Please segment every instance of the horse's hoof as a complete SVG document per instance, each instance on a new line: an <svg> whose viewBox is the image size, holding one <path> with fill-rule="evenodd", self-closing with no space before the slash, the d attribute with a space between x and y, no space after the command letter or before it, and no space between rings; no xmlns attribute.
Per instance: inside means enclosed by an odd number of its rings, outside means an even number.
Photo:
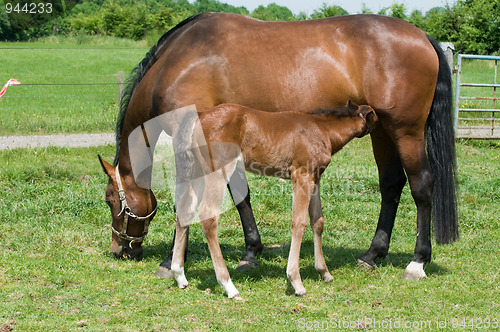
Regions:
<svg viewBox="0 0 500 332"><path fill-rule="evenodd" d="M406 280L421 280L426 278L427 277L423 269L424 264L423 263L411 262L408 266L403 274L402 273L401 279Z"/></svg>
<svg viewBox="0 0 500 332"><path fill-rule="evenodd" d="M237 269L238 270L243 271L252 269L258 266L259 264L258 260L253 261L243 260L238 264Z"/></svg>
<svg viewBox="0 0 500 332"><path fill-rule="evenodd" d="M375 269L376 265L372 265L358 258L356 266L359 270L368 271L374 269Z"/></svg>
<svg viewBox="0 0 500 332"><path fill-rule="evenodd" d="M295 291L295 296L300 297L305 297L306 295L306 291L304 288L303 290Z"/></svg>
<svg viewBox="0 0 500 332"><path fill-rule="evenodd" d="M231 299L233 300L240 301L244 301L244 299L240 296L242 295L238 294L237 295L232 297Z"/></svg>
<svg viewBox="0 0 500 332"><path fill-rule="evenodd" d="M160 266L155 273L155 277L156 276L160 278L169 279L174 278L174 276L171 270L166 268L162 266Z"/></svg>
<svg viewBox="0 0 500 332"><path fill-rule="evenodd" d="M329 272L327 275L326 273L323 277L323 281L329 283L327 282L332 282L333 280L333 278L331 274Z"/></svg>
<svg viewBox="0 0 500 332"><path fill-rule="evenodd" d="M404 280L421 280L426 278L426 275L423 275L423 276L412 272L406 271L401 275L401 279Z"/></svg>

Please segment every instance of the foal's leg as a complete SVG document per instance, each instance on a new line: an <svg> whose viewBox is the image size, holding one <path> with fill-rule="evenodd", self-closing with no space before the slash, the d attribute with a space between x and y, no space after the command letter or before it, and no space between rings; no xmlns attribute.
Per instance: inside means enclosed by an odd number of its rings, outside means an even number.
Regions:
<svg viewBox="0 0 500 332"><path fill-rule="evenodd" d="M292 171L291 177L293 188L293 198L292 219L292 223L291 227L292 231L292 238L290 250L287 267L287 276L291 284L295 291L295 295L300 296L306 295L306 291L302 283L299 268L300 249L305 230L307 223L307 212L310 202L312 193L314 189L314 179L312 174L302 172L299 170Z"/></svg>
<svg viewBox="0 0 500 332"><path fill-rule="evenodd" d="M175 236L174 243L172 251L172 260L171 269L173 276L177 282L179 288L184 288L188 286L188 282L185 276L184 271L185 249L187 241L189 226L183 227L180 224L178 218L176 218L176 223Z"/></svg>
<svg viewBox="0 0 500 332"><path fill-rule="evenodd" d="M160 265L155 273L155 276L166 279L173 278L173 275L171 269L173 254L177 232L174 229L174 234L168 255L165 259ZM186 231L186 244L184 247L184 259L185 261L187 257L189 233L189 227Z"/></svg>
<svg viewBox="0 0 500 332"><path fill-rule="evenodd" d="M243 201L236 205L241 221L244 233L245 243L245 252L242 257L238 266L238 270L250 269L255 267L259 264L259 260L255 257L262 251L263 247L250 202L250 192L248 189L248 193ZM167 257L160 265L155 274L157 276L161 278L172 278L171 267L172 258L176 235L174 232L174 239L172 240L172 244ZM186 258L187 253L188 241L186 243L184 254ZM189 238L189 229L185 237ZM237 170L233 176L237 175Z"/></svg>
<svg viewBox="0 0 500 332"><path fill-rule="evenodd" d="M326 264L324 259L322 247L322 236L324 224L324 217L322 211L320 197L320 190L319 181L317 181L312 194L310 203L309 207L310 223L313 232L314 242L315 268L322 277L325 282L329 282L333 280L333 278L329 272Z"/></svg>
<svg viewBox="0 0 500 332"><path fill-rule="evenodd" d="M200 210L200 217L202 228L206 237L207 243L211 256L216 276L218 282L227 294L229 298L242 299L238 291L233 284L223 258L218 239L217 232L218 221L225 188L225 181L221 177L217 177L215 173L210 174L212 175L206 177L206 187L207 189L204 194Z"/></svg>

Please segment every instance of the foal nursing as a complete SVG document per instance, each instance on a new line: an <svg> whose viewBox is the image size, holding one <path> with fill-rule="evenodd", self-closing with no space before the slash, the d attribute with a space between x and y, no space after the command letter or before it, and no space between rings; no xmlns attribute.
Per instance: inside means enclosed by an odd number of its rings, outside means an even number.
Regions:
<svg viewBox="0 0 500 332"><path fill-rule="evenodd" d="M184 251L187 229L200 203L199 216L213 262L217 280L230 298L240 298L239 292L232 283L221 252L217 236L217 225L222 201L227 181L236 170L238 161L243 161L247 171L263 175L291 179L293 187L292 238L287 267L287 276L297 295L302 296L306 294L299 271L299 261L300 249L306 226L308 212L314 237L315 268L326 282L333 280L325 263L322 250L321 238L324 222L320 200L320 178L334 154L355 137L361 137L370 132L378 119L373 109L367 105L358 106L350 102L345 107L331 110L323 110L310 114L292 111L272 113L256 110L233 104L223 104L202 112L198 113L200 128L196 119L188 118L182 120L173 141L176 152L177 183L176 196L177 218L172 270L179 287L183 288L188 285L184 272ZM188 185L181 187L178 183L187 183L193 178L195 166L203 169L205 190ZM208 149L196 145L193 139L202 129ZM241 154L235 154L231 146L241 149Z"/></svg>

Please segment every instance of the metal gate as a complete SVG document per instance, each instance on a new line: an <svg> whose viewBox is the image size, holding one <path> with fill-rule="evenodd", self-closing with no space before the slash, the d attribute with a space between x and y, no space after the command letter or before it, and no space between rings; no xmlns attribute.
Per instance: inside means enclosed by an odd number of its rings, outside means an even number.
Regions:
<svg viewBox="0 0 500 332"><path fill-rule="evenodd" d="M457 74L456 80L455 103L454 128L457 138L500 138L500 119L496 114L500 112L497 101L500 99L497 95L497 89L500 85L497 80L498 59L500 61L500 56L485 56L458 54L456 70ZM462 59L476 59L494 61L493 67L494 71L493 83L462 82L463 77L462 72ZM464 96L464 92L472 93L472 95ZM462 100L466 102L461 104ZM480 89L481 93L477 90Z"/></svg>

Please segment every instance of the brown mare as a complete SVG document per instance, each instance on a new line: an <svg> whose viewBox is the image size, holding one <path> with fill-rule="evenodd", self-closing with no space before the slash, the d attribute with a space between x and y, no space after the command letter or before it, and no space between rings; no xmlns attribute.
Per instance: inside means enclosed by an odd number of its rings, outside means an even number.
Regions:
<svg viewBox="0 0 500 332"><path fill-rule="evenodd" d="M122 100L117 129L117 150L114 166L102 161L102 165L109 178L107 198L113 217L112 251L118 257L142 257L142 240L156 207L153 191L138 186L131 168L131 158L136 154L130 152L128 139L131 132L150 119L187 105L195 104L199 111L224 103L234 103L271 112L290 110L307 112L340 107L350 100L358 104L370 105L379 116L379 125L371 134L374 155L378 168L382 200L378 224L370 248L358 261L361 266L375 267L376 259L386 257L402 188L408 180L417 211L416 245L413 258L402 276L408 280L426 277L422 266L431 259L431 210L433 214L437 243L447 243L458 238L455 187L455 150L451 111L451 77L450 70L439 44L413 25L398 19L372 15L347 16L296 22L266 22L243 16L219 13L204 13L184 21L164 35L133 72ZM251 208L249 195L237 205L245 235L246 250L241 264L259 264L255 256L263 249ZM118 193L117 172L121 175L123 194L129 204L124 208ZM156 273L166 276L170 265L170 256L161 265ZM157 138L144 132L147 145L154 147ZM124 215L128 216L128 228L123 227ZM139 221L136 216L147 217Z"/></svg>
<svg viewBox="0 0 500 332"><path fill-rule="evenodd" d="M370 106L358 106L350 103L341 109L335 109L315 114L307 114L294 111L284 112L265 112L233 104L224 104L199 113L198 117L204 137L204 144L209 147L208 153L203 153L194 142L196 118L187 116L181 122L176 134L173 138L174 150L177 146L176 165L179 179L194 179L198 176L194 170L198 164L202 165L204 177L204 191L189 185L179 196L176 192L177 217L175 241L171 268L179 287L185 288L188 284L184 274L184 255L186 243L186 235L196 207L191 204L184 204L192 211L179 211L179 201L202 203L199 212L202 228L206 237L218 282L230 298L241 298L231 280L222 255L217 235L217 225L227 180L235 173L237 160L227 143L231 143L239 148L246 170L258 174L290 179L293 186L293 196L292 239L287 268L287 275L296 295L302 296L306 294L299 271L300 247L307 224L308 211L314 239L315 268L326 282L333 280L324 260L321 241L324 219L321 207L319 186L321 176L334 154L355 137L362 137L371 131L378 119L374 111ZM220 165L223 171L218 174L214 173ZM225 143L221 146L213 143Z"/></svg>

